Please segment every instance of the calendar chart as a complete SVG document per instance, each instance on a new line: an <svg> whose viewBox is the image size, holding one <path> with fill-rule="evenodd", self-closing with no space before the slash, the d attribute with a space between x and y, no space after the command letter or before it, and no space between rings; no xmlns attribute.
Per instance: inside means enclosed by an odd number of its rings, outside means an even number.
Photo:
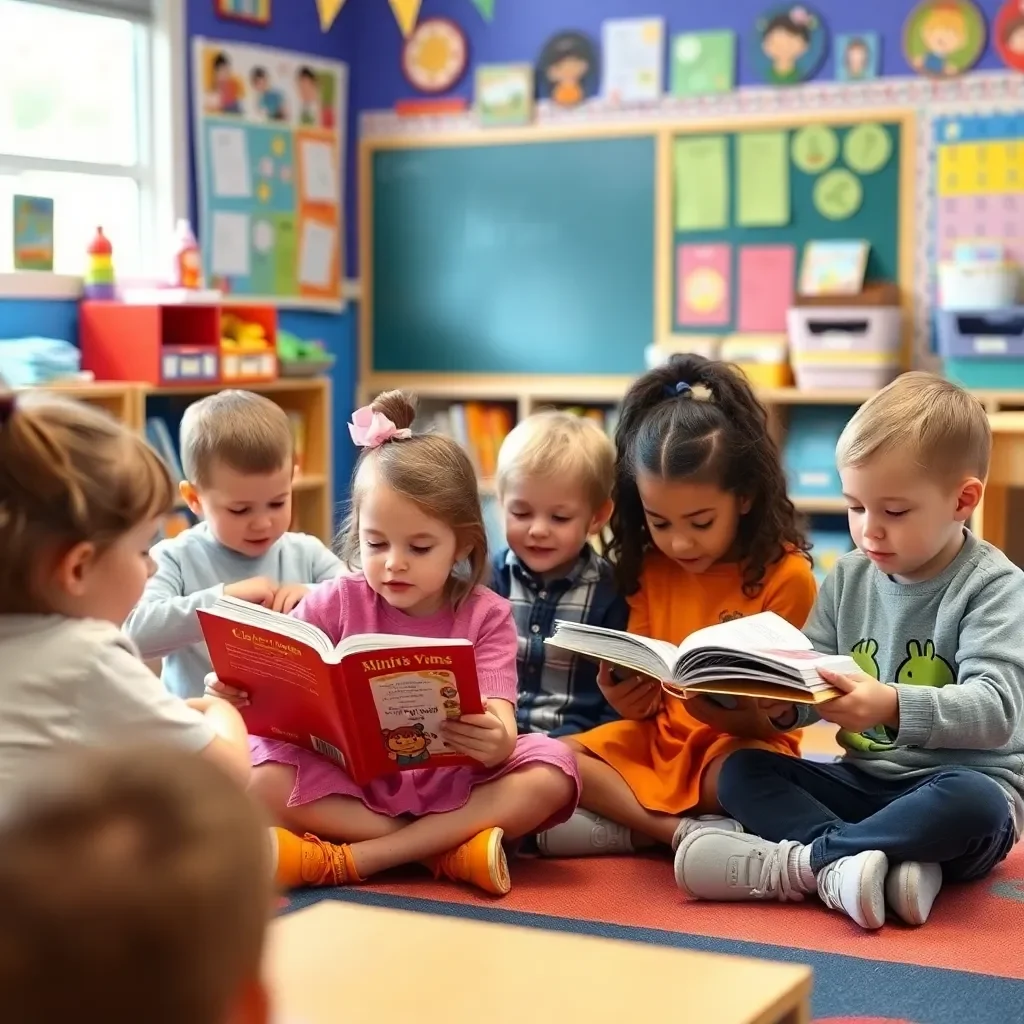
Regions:
<svg viewBox="0 0 1024 1024"><path fill-rule="evenodd" d="M1002 242L1009 259L1024 263L1024 114L945 117L935 121L937 217L937 243L939 259L950 259L957 240L984 239Z"/></svg>

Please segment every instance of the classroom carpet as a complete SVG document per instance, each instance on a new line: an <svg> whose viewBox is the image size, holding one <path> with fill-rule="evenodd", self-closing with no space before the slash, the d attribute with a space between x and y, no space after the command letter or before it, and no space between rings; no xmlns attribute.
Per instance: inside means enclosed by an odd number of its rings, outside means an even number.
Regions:
<svg viewBox="0 0 1024 1024"><path fill-rule="evenodd" d="M675 887L669 855L549 860L524 857L510 861L514 889L499 901L451 883L436 882L420 869L388 875L365 887L308 891L292 895L287 909L297 909L326 898L401 909L810 965L814 971L812 1024L1010 1024L1024 1019L1024 847L1022 843L988 880L964 886L950 886L941 893L927 925L915 930L894 922L871 934L816 901L786 904L711 904L687 900ZM805 744L805 757L834 757L827 738L822 743L812 736Z"/></svg>

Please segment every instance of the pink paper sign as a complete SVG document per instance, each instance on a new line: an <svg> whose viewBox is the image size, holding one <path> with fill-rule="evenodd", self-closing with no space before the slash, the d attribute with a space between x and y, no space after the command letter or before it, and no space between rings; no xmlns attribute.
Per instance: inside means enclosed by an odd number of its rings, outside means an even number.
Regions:
<svg viewBox="0 0 1024 1024"><path fill-rule="evenodd" d="M787 328L787 312L793 301L795 282L795 249L791 245L776 246L745 246L740 249L738 269L738 332L784 332Z"/></svg>
<svg viewBox="0 0 1024 1024"><path fill-rule="evenodd" d="M682 244L677 249L677 289L676 321L678 326L727 326L731 320L731 248L728 244L698 245Z"/></svg>

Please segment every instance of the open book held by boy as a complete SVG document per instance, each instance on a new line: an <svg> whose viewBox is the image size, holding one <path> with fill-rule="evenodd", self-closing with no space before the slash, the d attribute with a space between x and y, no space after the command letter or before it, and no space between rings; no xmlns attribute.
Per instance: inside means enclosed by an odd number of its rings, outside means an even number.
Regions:
<svg viewBox="0 0 1024 1024"><path fill-rule="evenodd" d="M820 677L819 668L843 674L858 674L859 668L849 655L826 655L816 652L802 632L773 612L762 613L706 627L689 635L678 646L626 632L574 622L556 621L554 634L544 642L553 646L658 679L667 692L682 699L704 694L757 698L818 705L840 694Z"/></svg>
<svg viewBox="0 0 1024 1024"><path fill-rule="evenodd" d="M214 670L219 679L248 693L249 704L239 710L251 735L285 740L333 759L360 785L392 772L416 768L476 764L474 760L453 750L440 736L443 721L484 712L472 643L464 639L438 639L382 634L354 634L335 646L317 626L229 596L198 612Z"/></svg>

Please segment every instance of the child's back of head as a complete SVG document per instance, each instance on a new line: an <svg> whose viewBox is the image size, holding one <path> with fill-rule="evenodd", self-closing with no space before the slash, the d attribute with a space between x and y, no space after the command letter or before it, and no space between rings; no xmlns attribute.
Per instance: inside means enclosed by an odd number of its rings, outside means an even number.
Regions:
<svg viewBox="0 0 1024 1024"><path fill-rule="evenodd" d="M266 999L260 978L260 961L271 904L269 852L262 819L244 791L208 760L153 748L143 751L79 754L68 758L50 778L38 780L0 814L0 1015L6 1024L62 1024L73 1019L114 1024L225 1024L229 1021L257 1022L266 1020Z"/></svg>
<svg viewBox="0 0 1024 1024"><path fill-rule="evenodd" d="M636 591L645 554L656 546L637 484L638 477L711 488L737 498L742 510L728 557L743 564L744 588L753 592L761 584L767 567L791 549L805 551L809 548L787 489L778 449L769 430L767 414L741 371L731 365L694 355L676 354L665 364L641 376L630 388L621 407L616 433L617 461L610 552L622 590L628 594Z"/></svg>
<svg viewBox="0 0 1024 1024"><path fill-rule="evenodd" d="M0 393L0 614L57 611L45 599L44 569L53 567L77 548L88 547L94 562L131 532L171 510L174 488L164 464L143 439L103 412L86 404L44 395L23 397ZM122 619L138 596L127 595ZM90 613L104 618L98 606Z"/></svg>
<svg viewBox="0 0 1024 1024"><path fill-rule="evenodd" d="M903 374L861 406L850 420L839 439L836 454L839 469L862 466L876 459L894 454L906 459L928 476L952 483L955 478L974 477L984 481L987 474L991 449L991 428L985 410L979 401L963 388L931 373L916 371Z"/></svg>

